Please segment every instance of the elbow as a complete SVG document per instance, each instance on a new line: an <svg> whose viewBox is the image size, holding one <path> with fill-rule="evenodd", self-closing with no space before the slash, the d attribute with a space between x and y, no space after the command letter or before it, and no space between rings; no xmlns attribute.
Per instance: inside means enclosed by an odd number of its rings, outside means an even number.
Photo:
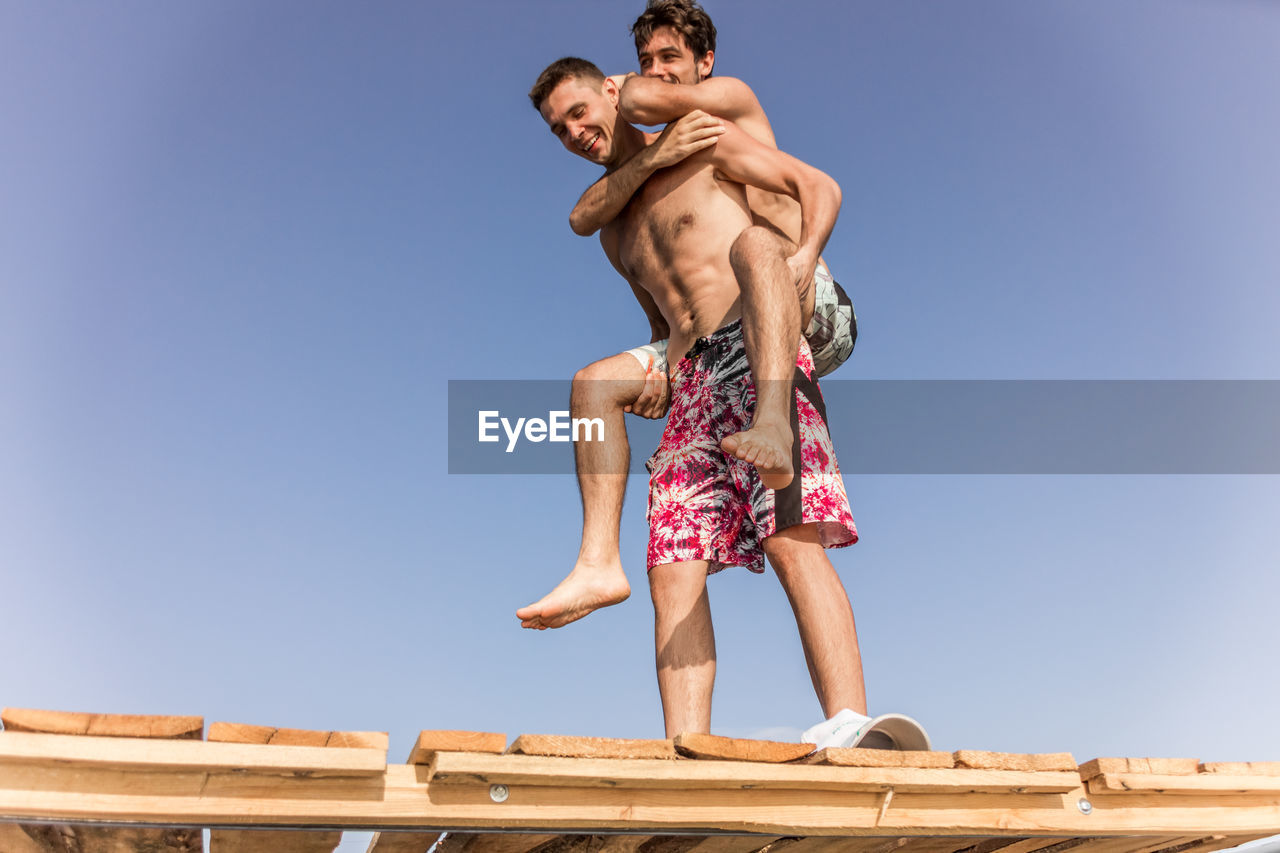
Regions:
<svg viewBox="0 0 1280 853"><path fill-rule="evenodd" d="M629 80L620 92L618 108L619 114L624 120L630 123L650 126L662 123L669 120L657 107L653 102L642 97L638 92L639 87L631 85Z"/></svg>
<svg viewBox="0 0 1280 853"><path fill-rule="evenodd" d="M644 109L642 105L636 103L637 99L624 93L620 98L618 110L622 119L630 123L647 125L652 123L649 119L648 111Z"/></svg>
<svg viewBox="0 0 1280 853"><path fill-rule="evenodd" d="M569 215L569 224L571 229L576 235L585 237L593 235L597 230L582 213L581 215L576 209Z"/></svg>

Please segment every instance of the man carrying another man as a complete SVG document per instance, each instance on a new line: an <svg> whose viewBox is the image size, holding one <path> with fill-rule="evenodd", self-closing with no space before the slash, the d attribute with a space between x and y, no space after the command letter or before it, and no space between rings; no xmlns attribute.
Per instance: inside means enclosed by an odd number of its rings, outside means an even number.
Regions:
<svg viewBox="0 0 1280 853"><path fill-rule="evenodd" d="M658 677L668 737L684 731L709 731L715 650L706 585L706 575L733 564L761 572L767 554L793 606L813 683L828 720L805 734L820 747L860 742L880 722L878 734L905 748L928 747L922 730L890 726L903 720L868 720L854 620L847 595L823 548L852 544L858 538L829 438L809 345L800 335L800 310L811 311L812 294L785 287L810 283L839 208L840 191L832 179L725 121L711 142L626 186L623 168L659 137L629 125L617 112L626 88L643 81L609 79L584 59L565 58L545 69L529 96L567 150L603 166L615 184L606 186L596 217L614 216L600 234L605 253L647 310L654 332L669 331L670 414L660 447L651 460L649 577L655 612ZM747 187L798 201L798 242L785 240L782 228L754 225ZM642 67L677 62L689 44L681 32L669 26L649 33L641 50ZM695 58L698 77L709 76L713 57L709 51ZM778 353L787 355L791 363L779 370ZM767 211L784 219L785 205ZM666 3L702 12L689 2ZM708 126L697 115L685 125ZM779 465L778 452L787 454L789 465Z"/></svg>
<svg viewBox="0 0 1280 853"><path fill-rule="evenodd" d="M715 143L725 126L705 110L732 121L758 141L776 149L771 125L750 88L736 78L713 78L716 30L705 10L690 0L655 0L631 27L643 76L619 75L620 112L626 120L650 124L671 121L664 133L588 188L569 217L576 233L590 235L614 219L651 174ZM630 457L623 412L659 419L666 413L668 326L642 289L635 292L651 323L651 343L591 364L575 374L570 404L572 417L602 420L605 439L574 447L585 518L579 555L572 572L548 595L516 612L524 627L539 629L561 627L597 609L624 601L631 593L619 552L619 525ZM747 199L756 229L747 229L732 246L744 303L744 334L753 375L789 378L794 360L794 310L784 303L793 287L800 306L799 323L810 343L818 377L829 374L850 356L857 333L851 302L821 261L784 288L781 279L757 273L772 268L776 277L791 252L784 240L800 242L801 211L793 198L747 186ZM767 487L785 486L792 467L784 459L780 470L767 467L777 454L760 455L759 444L776 445L790 440L776 432L754 446L729 435L723 442L725 449L761 468ZM790 389L771 381L760 401L757 420L785 422Z"/></svg>

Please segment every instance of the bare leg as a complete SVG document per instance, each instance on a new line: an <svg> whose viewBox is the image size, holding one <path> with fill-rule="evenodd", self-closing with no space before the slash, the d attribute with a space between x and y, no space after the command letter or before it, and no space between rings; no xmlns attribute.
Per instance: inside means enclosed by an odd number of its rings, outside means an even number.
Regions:
<svg viewBox="0 0 1280 853"><path fill-rule="evenodd" d="M629 463L629 447L624 419L624 408L634 402L643 387L646 371L631 354L622 353L594 363L578 371L573 380L569 410L572 418L600 418L604 423L604 440L575 442L575 462L583 506L583 531L579 555L571 573L546 596L516 612L524 627L539 629L562 627L596 610L628 599L631 590L620 560L619 529Z"/></svg>
<svg viewBox="0 0 1280 853"><path fill-rule="evenodd" d="M783 489L792 481L790 410L793 377L800 334L801 306L787 259L794 250L790 243L763 227L753 226L743 231L731 248L730 257L741 291L744 340L756 391L756 408L751 428L723 438L721 445L725 451L756 466L766 488Z"/></svg>
<svg viewBox="0 0 1280 853"><path fill-rule="evenodd" d="M706 581L708 564L703 560L655 566L648 574L655 614L655 636L657 675L664 716L666 737L671 738L683 732L710 733L711 702L716 666L716 653Z"/></svg>
<svg viewBox="0 0 1280 853"><path fill-rule="evenodd" d="M824 713L829 718L845 708L866 715L866 698L861 661L852 608L842 583L820 543L815 524L803 524L784 529L767 538L762 546L788 597L795 615L806 660L813 684Z"/></svg>

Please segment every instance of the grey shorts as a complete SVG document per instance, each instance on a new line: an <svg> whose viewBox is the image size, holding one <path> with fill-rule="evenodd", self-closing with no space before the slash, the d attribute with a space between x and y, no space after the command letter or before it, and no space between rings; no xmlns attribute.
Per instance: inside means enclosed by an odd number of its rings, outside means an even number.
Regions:
<svg viewBox="0 0 1280 853"><path fill-rule="evenodd" d="M856 316L850 299L843 289L833 278L825 266L820 264L815 270L814 285L815 301L813 318L805 334L813 356L815 377L826 376L843 364L851 355L857 336ZM651 367L669 373L666 355L668 341L662 340L628 350L646 370Z"/></svg>

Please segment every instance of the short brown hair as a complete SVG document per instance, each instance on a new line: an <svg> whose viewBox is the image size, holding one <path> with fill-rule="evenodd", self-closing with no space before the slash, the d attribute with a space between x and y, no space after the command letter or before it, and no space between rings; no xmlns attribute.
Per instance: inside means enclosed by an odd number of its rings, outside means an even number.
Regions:
<svg viewBox="0 0 1280 853"><path fill-rule="evenodd" d="M575 57L564 57L552 63L540 74L530 92L529 96L534 108L540 112L542 104L560 83L569 79L581 79L599 84L603 83L606 77L596 65L587 60Z"/></svg>
<svg viewBox="0 0 1280 853"><path fill-rule="evenodd" d="M709 16L695 0L649 0L647 7L630 28L635 40L636 49L639 53L651 39L655 29L668 25L682 35L696 60L715 50L716 40L716 30Z"/></svg>

